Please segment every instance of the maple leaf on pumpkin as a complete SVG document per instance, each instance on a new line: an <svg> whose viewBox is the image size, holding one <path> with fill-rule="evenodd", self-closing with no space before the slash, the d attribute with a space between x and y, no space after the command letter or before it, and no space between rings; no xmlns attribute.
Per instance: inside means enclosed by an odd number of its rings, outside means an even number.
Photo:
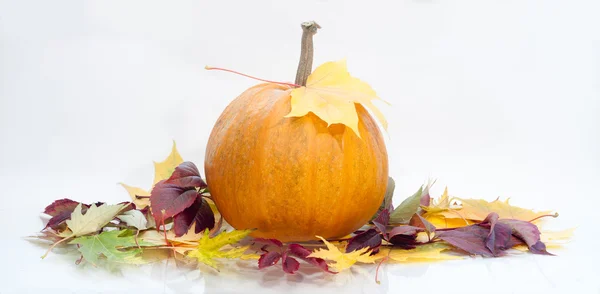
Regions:
<svg viewBox="0 0 600 294"><path fill-rule="evenodd" d="M314 257L332 261L335 262L329 266L335 270L335 271L340 272L349 268L357 262L366 263L373 263L377 260L383 258L383 256L378 254L371 255L371 250L367 247L348 253L343 253L334 245L329 242L321 236L316 236L323 241L327 248L327 249L319 248L312 252L308 257Z"/></svg>
<svg viewBox="0 0 600 294"><path fill-rule="evenodd" d="M359 120L355 104L360 104L372 111L384 128L387 129L387 122L382 114L372 101L377 100L381 100L370 86L366 83L349 75L345 59L334 62L327 62L319 66L309 75L306 86L296 88L291 91L291 111L285 117L301 117L307 115L310 111L330 125L338 123L346 126L353 130L356 135L360 137L358 126Z"/></svg>
<svg viewBox="0 0 600 294"><path fill-rule="evenodd" d="M137 246L148 246L152 245L139 239L136 243L135 236L128 230L113 230L106 231L96 235L78 237L69 242L69 244L79 244L78 249L86 260L92 264L97 265L99 261L99 257L104 256L110 262L134 264L139 264L144 263L143 259L139 256L143 251Z"/></svg>
<svg viewBox="0 0 600 294"><path fill-rule="evenodd" d="M223 247L237 243L249 235L254 230L235 230L228 232L222 232L212 238L210 238L208 229L206 229L196 248L188 252L187 256L195 258L198 261L216 269L217 265L215 259L220 258L238 258L243 257L245 252L250 246L244 246L225 250L221 250Z"/></svg>

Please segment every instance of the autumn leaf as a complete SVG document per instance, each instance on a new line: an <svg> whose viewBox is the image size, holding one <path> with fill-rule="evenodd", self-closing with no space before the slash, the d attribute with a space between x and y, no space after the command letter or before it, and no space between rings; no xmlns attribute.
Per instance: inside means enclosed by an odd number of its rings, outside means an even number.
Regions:
<svg viewBox="0 0 600 294"><path fill-rule="evenodd" d="M171 177L177 166L184 162L176 147L175 141L173 141L172 150L170 154L166 159L161 162L154 162L155 174L153 185L157 184L158 182Z"/></svg>
<svg viewBox="0 0 600 294"><path fill-rule="evenodd" d="M407 224L410 220L414 214L418 212L421 205L421 201L423 197L429 197L429 190L434 182L430 181L427 185L420 187L418 191L411 196L406 199L391 212L389 222L396 224Z"/></svg>
<svg viewBox="0 0 600 294"><path fill-rule="evenodd" d="M207 185L201 177L197 168L195 164L191 162L183 162L176 167L173 172L170 176L164 183L172 184L176 185L182 188L191 187L195 187L203 189L207 187Z"/></svg>
<svg viewBox="0 0 600 294"><path fill-rule="evenodd" d="M67 225L71 232L65 232L64 237L76 237L96 232L103 228L108 223L115 218L120 211L127 206L127 204L107 205L96 206L96 204L92 204L87 210L85 214L82 214L82 204L79 204L72 213L70 220L66 221Z"/></svg>
<svg viewBox="0 0 600 294"><path fill-rule="evenodd" d="M370 86L366 83L356 78L350 76L345 60L334 62L327 62L316 68L309 76L305 87L300 87L296 88L291 91L291 111L285 117L301 117L307 115L310 111L330 125L338 123L343 124L351 129L360 137L358 126L359 121L355 104L357 103L369 109L374 114L385 129L387 129L387 122L382 114L372 102L374 100L381 100Z"/></svg>
<svg viewBox="0 0 600 294"><path fill-rule="evenodd" d="M152 211L156 224L161 224L168 218L172 217L188 208L195 202L197 197L200 197L196 189L192 187L188 188L183 188L173 184L167 184L163 182L159 182L152 190L150 199Z"/></svg>
<svg viewBox="0 0 600 294"><path fill-rule="evenodd" d="M163 180L167 180L172 174L175 170L177 166L184 162L176 147L176 143L177 142L173 141L172 148L171 152L166 159L161 162L154 162L154 166L155 172L154 181L152 187L159 182ZM145 189L137 187L130 186L123 183L118 183L124 187L130 196L132 201L138 209L142 209L150 205L150 192ZM149 196L141 198L137 196Z"/></svg>
<svg viewBox="0 0 600 294"><path fill-rule="evenodd" d="M506 219L498 221L504 224L511 228L513 235L518 238L522 240L528 247L531 252L537 254L552 255L546 251L546 245L541 241L540 232L537 226L529 222L525 221L510 219Z"/></svg>
<svg viewBox="0 0 600 294"><path fill-rule="evenodd" d="M235 230L228 232L222 232L212 238L209 237L209 230L206 229L196 249L188 252L187 256L195 258L200 262L217 269L217 264L215 259L220 258L238 258L243 256L245 251L250 247L247 246L233 248L226 250L220 250L227 245L233 245L246 237L254 230Z"/></svg>
<svg viewBox="0 0 600 294"><path fill-rule="evenodd" d="M377 212L373 217L373 220L378 216L385 210L388 211L388 219L389 217L389 210L393 209L393 196L395 188L395 182L392 177L388 177L388 183L384 197L384 199Z"/></svg>
<svg viewBox="0 0 600 294"><path fill-rule="evenodd" d="M421 208L427 212L430 213L435 213L445 211L449 209L450 207L450 198L448 194L448 188L446 187L442 195L437 199L431 199L429 205L422 205Z"/></svg>
<svg viewBox="0 0 600 294"><path fill-rule="evenodd" d="M363 248L367 248L372 250L372 252L377 253L382 243L382 234L377 230L372 228L358 234L350 239L346 247L346 254Z"/></svg>
<svg viewBox="0 0 600 294"><path fill-rule="evenodd" d="M428 262L448 260L461 259L462 257L445 253L443 253L450 250L453 248L446 244L439 242L431 243L418 246L412 249L390 248L388 254L389 258L394 261L403 263L420 262Z"/></svg>
<svg viewBox="0 0 600 294"><path fill-rule="evenodd" d="M140 230L144 230L149 228L148 225L148 221L145 215L139 210L129 210L131 211L127 211L122 214L117 216L117 218L124 222L129 226L135 227L136 229Z"/></svg>
<svg viewBox="0 0 600 294"><path fill-rule="evenodd" d="M150 246L151 244L139 240L136 244L135 236L128 230L114 230L110 231L106 231L96 235L78 237L69 242L69 244L79 244L78 249L86 260L92 264L97 266L100 256L106 257L107 261L112 262L134 264L139 264L144 263L143 259L138 255L143 251L137 246Z"/></svg>
<svg viewBox="0 0 600 294"><path fill-rule="evenodd" d="M45 214L52 216L49 220L44 229L49 228L56 230L60 229L67 219L71 218L71 214L74 210L80 203L69 199L64 199L60 199L55 201L46 207L44 211ZM87 209L87 205L84 205L84 209Z"/></svg>
<svg viewBox="0 0 600 294"><path fill-rule="evenodd" d="M202 197L197 197L193 204L179 213L174 218L174 225L173 229L176 236L181 236L187 233L190 227L194 225L195 229L195 233L199 233L207 229L212 229L215 224L215 217L207 201Z"/></svg>
<svg viewBox="0 0 600 294"><path fill-rule="evenodd" d="M373 263L377 260L384 257L379 255L371 255L371 250L367 247L348 253L342 253L337 247L326 240L320 236L316 236L322 240L327 247L327 249L319 248L312 252L308 257L312 257L319 258L326 260L334 261L335 263L329 265L336 271L340 272L349 268L357 262L366 263Z"/></svg>
<svg viewBox="0 0 600 294"><path fill-rule="evenodd" d="M142 209L150 205L150 200L149 198L150 194L151 193L146 190L138 187L134 187L127 185L123 183L119 183L127 192L130 196L131 200L135 205L137 209Z"/></svg>

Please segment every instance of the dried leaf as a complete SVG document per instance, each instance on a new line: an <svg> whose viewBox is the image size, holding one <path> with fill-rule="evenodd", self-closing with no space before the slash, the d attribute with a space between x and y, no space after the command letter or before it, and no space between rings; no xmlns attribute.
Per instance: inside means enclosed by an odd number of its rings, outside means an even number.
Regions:
<svg viewBox="0 0 600 294"><path fill-rule="evenodd" d="M116 217L119 219L124 222L129 226L135 227L139 230L144 230L148 229L148 222L146 217L141 211L137 210L131 210L126 212Z"/></svg>
<svg viewBox="0 0 600 294"><path fill-rule="evenodd" d="M388 210L389 209L384 209L384 210L380 212L378 216L373 220L373 223L378 231L382 234L383 238L387 240L387 226L389 222L390 214Z"/></svg>
<svg viewBox="0 0 600 294"><path fill-rule="evenodd" d="M71 232L67 233L62 236L69 237L75 237L97 232L109 222L114 219L119 212L128 205L124 204L95 206L97 204L92 204L87 210L85 214L82 214L82 204L79 204L75 209L71 215L71 219L66 221L67 225Z"/></svg>
<svg viewBox="0 0 600 294"><path fill-rule="evenodd" d="M408 249L415 248L418 243L417 238L417 234L424 230L418 227L410 226L397 226L392 229L388 234L388 242L389 242L398 247Z"/></svg>
<svg viewBox="0 0 600 294"><path fill-rule="evenodd" d="M409 223L410 227L411 226L417 227L422 229L429 235L434 232L435 232L436 227L420 215L418 214L414 214Z"/></svg>
<svg viewBox="0 0 600 294"><path fill-rule="evenodd" d="M509 219L504 219L499 221L499 222L507 225L512 231L512 235L522 240L528 247L531 252L537 254L552 255L546 251L546 245L541 241L540 236L540 232L537 226L529 222L519 220Z"/></svg>
<svg viewBox="0 0 600 294"><path fill-rule="evenodd" d="M55 230L59 230L64 229L64 224L66 220L70 219L71 214L74 210L80 203L69 199L64 199L56 200L45 208L44 213L53 216L49 220L44 229L51 228ZM86 210L88 206L84 204L82 209Z"/></svg>
<svg viewBox="0 0 600 294"><path fill-rule="evenodd" d="M172 149L170 155L166 159L161 162L154 162L155 174L153 185L154 185L161 181L169 178L173 173L176 167L184 162L176 147L176 143L177 142L173 141Z"/></svg>
<svg viewBox="0 0 600 294"><path fill-rule="evenodd" d="M183 160L180 155L176 147L175 141L173 141L172 150L168 157L163 161L159 163L154 162L155 175L154 179L153 186L160 181L169 179L177 166L183 162ZM130 196L131 200L135 205L137 209L142 209L150 205L150 201L149 197L143 197L141 198L137 196L150 196L150 192L144 189L137 187L130 186L123 183L118 183L124 187Z"/></svg>
<svg viewBox="0 0 600 294"><path fill-rule="evenodd" d="M335 271L340 272L344 270L349 268L357 262L366 263L374 263L378 259L383 258L383 256L377 255L370 255L371 251L367 248L363 248L359 250L348 253L342 253L337 247L318 235L317 237L319 238L324 242L328 249L318 249L312 252L308 257L313 257L329 260L336 262L330 265Z"/></svg>
<svg viewBox="0 0 600 294"><path fill-rule="evenodd" d="M358 126L359 121L355 104L358 103L367 108L375 115L385 129L387 129L387 122L382 114L372 102L379 99L373 89L366 83L356 78L350 76L347 70L346 61L342 60L335 62L327 62L316 68L308 78L306 86L296 88L291 91L291 111L285 117L301 117L307 115L310 111L330 125L338 123L343 124L351 129L360 137Z"/></svg>
<svg viewBox="0 0 600 294"><path fill-rule="evenodd" d="M486 218L488 214L494 212L498 214L500 219L514 219L526 221L530 221L539 217L552 214L550 211L546 211L536 212L532 210L510 205L509 200L503 201L497 199L494 201L490 202L480 199L471 199L453 198L453 201L457 200L461 202L461 208L455 209L451 208L447 210L438 212L438 214L448 218L458 218L477 221L480 221Z"/></svg>
<svg viewBox="0 0 600 294"><path fill-rule="evenodd" d="M392 177L388 177L388 183L384 197L384 199L378 210L377 214L372 218L374 218L380 215L384 210L388 210L388 217L389 219L389 210L394 208L393 207L393 203L392 205L394 191L395 189L395 182Z"/></svg>
<svg viewBox="0 0 600 294"><path fill-rule="evenodd" d="M420 262L428 262L448 260L461 259L462 257L445 253L442 253L451 249L448 245L438 242L434 243L430 243L418 246L413 249L407 249L393 248L387 250L390 250L388 254L389 258L395 261L403 263Z"/></svg>

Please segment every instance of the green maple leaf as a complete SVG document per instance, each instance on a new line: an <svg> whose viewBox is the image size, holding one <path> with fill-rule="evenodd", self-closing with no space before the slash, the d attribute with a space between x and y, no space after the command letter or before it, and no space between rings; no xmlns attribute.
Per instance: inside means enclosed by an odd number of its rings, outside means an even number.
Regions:
<svg viewBox="0 0 600 294"><path fill-rule="evenodd" d="M216 258L236 258L243 257L244 253L250 246L245 246L237 248L233 248L228 250L220 250L225 246L235 244L250 234L254 230L235 230L228 232L223 232L212 238L209 237L209 230L206 229L196 249L188 252L187 256L196 258L200 262L212 267L216 269L217 267Z"/></svg>
<svg viewBox="0 0 600 294"><path fill-rule="evenodd" d="M97 266L100 256L104 256L110 262L134 264L139 264L145 261L138 255L143 251L137 246L150 246L152 244L139 240L137 244L134 237L129 230L114 230L110 231L106 231L96 235L78 237L69 242L69 244L79 244L78 249L86 260L92 264Z"/></svg>

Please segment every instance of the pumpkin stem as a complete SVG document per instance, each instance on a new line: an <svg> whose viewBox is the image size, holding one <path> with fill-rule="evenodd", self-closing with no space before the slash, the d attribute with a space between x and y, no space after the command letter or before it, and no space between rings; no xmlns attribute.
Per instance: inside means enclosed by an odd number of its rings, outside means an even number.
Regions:
<svg viewBox="0 0 600 294"><path fill-rule="evenodd" d="M301 43L301 50L300 59L296 75L295 84L303 86L306 86L307 81L308 77L311 73L312 69L313 55L314 51L313 46L313 35L316 34L317 30L321 28L317 23L313 21L301 23L301 26L303 31Z"/></svg>

